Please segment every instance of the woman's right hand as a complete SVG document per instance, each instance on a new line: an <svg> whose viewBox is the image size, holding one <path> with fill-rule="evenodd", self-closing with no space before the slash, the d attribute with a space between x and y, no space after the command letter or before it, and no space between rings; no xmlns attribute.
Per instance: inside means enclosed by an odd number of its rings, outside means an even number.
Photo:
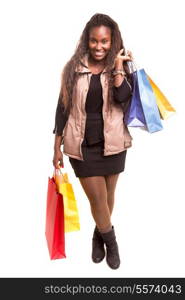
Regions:
<svg viewBox="0 0 185 300"><path fill-rule="evenodd" d="M59 148L58 150L54 150L53 162L53 166L57 169L61 168L59 167L64 167L63 160L63 154Z"/></svg>

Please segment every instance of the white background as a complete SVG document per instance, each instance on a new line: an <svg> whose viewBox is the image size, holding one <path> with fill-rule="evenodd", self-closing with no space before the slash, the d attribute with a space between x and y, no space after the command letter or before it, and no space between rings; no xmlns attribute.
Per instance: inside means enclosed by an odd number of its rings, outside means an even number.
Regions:
<svg viewBox="0 0 185 300"><path fill-rule="evenodd" d="M156 0L109 1L105 0L81 1L43 0L31 1L7 1L0 1L0 31L1 40L0 53L1 147L0 163L1 173L0 212L0 277L7 277L181 277L185 276L185 251L184 232L185 222L184 213L185 209L184 158L185 153L184 142L184 58L185 48L183 43L185 26L183 5L184 1ZM126 48L132 51L138 65L144 68L165 94L178 112L170 119L163 121L164 130L151 134L140 129L130 129L133 139L133 147L128 150L125 172L120 175L116 191L116 202L112 222L115 227L122 263L118 271L111 270L104 261L98 265L91 263L91 241L94 224L90 211L88 200L73 172L67 156L64 156L64 163L77 198L81 222L81 232L66 234L66 259L50 261L45 238L45 215L48 178L53 172L52 164L54 137L53 132L55 111L60 87L60 76L63 66L73 53L86 22L96 12L110 15L119 25Z"/></svg>

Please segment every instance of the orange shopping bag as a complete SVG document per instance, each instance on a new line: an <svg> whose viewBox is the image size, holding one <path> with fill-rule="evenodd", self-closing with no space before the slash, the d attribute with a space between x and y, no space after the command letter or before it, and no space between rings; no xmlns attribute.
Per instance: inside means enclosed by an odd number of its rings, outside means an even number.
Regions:
<svg viewBox="0 0 185 300"><path fill-rule="evenodd" d="M176 111L169 102L165 95L162 92L159 88L153 81L149 76L148 74L147 76L148 78L152 88L155 96L156 98L157 105L160 112L161 117L162 119L166 119L168 118L176 112Z"/></svg>

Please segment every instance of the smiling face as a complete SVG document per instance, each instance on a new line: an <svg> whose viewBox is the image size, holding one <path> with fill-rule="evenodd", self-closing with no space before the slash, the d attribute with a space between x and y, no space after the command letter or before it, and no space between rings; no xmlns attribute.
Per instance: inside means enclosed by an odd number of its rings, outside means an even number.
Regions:
<svg viewBox="0 0 185 300"><path fill-rule="evenodd" d="M101 25L101 26L92 27L89 33L89 51L92 58L96 61L102 61L107 55L111 47L111 30L109 27Z"/></svg>

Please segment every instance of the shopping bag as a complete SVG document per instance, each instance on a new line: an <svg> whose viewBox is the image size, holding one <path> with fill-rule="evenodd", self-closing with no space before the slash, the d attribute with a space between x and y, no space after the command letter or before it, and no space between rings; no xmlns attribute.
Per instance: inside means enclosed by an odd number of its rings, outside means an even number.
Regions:
<svg viewBox="0 0 185 300"><path fill-rule="evenodd" d="M165 96L159 88L153 81L147 73L147 75L148 79L151 85L156 98L158 109L159 107L160 114L162 119L166 119L168 118L176 112L176 111L169 102Z"/></svg>
<svg viewBox="0 0 185 300"><path fill-rule="evenodd" d="M60 169L55 169L54 174L55 179L57 186L58 192L63 196L64 206L64 224L65 232L71 232L80 230L80 226L79 215L77 206L77 202L75 197L72 185L69 181L68 174L66 173L62 173L61 169L59 168Z"/></svg>
<svg viewBox="0 0 185 300"><path fill-rule="evenodd" d="M52 178L48 178L47 204L46 209L46 217L45 234L47 242L47 244L51 260L52 259L66 258L65 249L65 244L64 223L64 207L63 202L62 195L57 192L57 187L53 176Z"/></svg>
<svg viewBox="0 0 185 300"><path fill-rule="evenodd" d="M137 74L138 73L134 72L131 74L133 85L133 90L132 97L130 103L130 105L125 112L124 119L125 124L130 127L146 127L146 123L144 115L140 97L138 83Z"/></svg>
<svg viewBox="0 0 185 300"><path fill-rule="evenodd" d="M138 80L138 84L140 97L143 110L146 122L147 130L151 133L164 129L163 128L161 121L160 115L155 96L149 81L146 73L144 69L140 69L136 71Z"/></svg>

